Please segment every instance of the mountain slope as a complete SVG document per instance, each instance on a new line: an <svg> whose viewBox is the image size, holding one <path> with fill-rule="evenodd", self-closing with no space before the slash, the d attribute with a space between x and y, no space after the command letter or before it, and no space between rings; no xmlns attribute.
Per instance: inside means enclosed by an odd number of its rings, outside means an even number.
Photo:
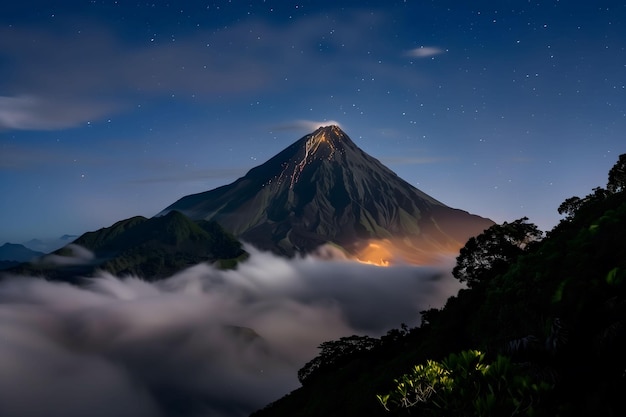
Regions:
<svg viewBox="0 0 626 417"><path fill-rule="evenodd" d="M490 220L448 207L407 183L378 161L358 148L347 135L336 126L325 126L302 138L263 164L250 170L245 176L228 185L209 191L184 197L162 211L159 216L177 209L193 219L215 220L235 236L260 248L282 254L307 253L326 243L337 244L356 257L373 248L383 248L384 257L396 256L419 263L429 259L436 253L457 251L467 239L493 224Z"/></svg>
<svg viewBox="0 0 626 417"><path fill-rule="evenodd" d="M96 268L120 275L132 274L150 280L166 277L186 267L202 262L224 261L224 266L245 255L240 243L220 227L217 223L203 220L193 221L179 212L173 211L166 216L149 219L140 216L120 221L109 227L83 234L70 245L66 246L43 258L41 262L20 268L17 272L33 274L41 274L52 279L72 279L76 276L92 275ZM93 253L85 253L84 248Z"/></svg>

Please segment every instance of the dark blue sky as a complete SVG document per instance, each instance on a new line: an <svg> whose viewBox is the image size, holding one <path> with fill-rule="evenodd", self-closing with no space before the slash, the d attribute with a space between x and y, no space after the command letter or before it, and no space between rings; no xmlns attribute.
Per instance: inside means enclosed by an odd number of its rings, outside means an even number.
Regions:
<svg viewBox="0 0 626 417"><path fill-rule="evenodd" d="M183 195L208 190L233 181L321 124L337 122L357 144L415 186L446 204L503 222L526 216L546 231L558 222L557 206L567 197L588 194L594 186L605 186L608 170L626 150L626 4L615 1L471 1L305 1L129 2L121 1L22 1L0 7L0 243L84 233L135 215L152 216Z"/></svg>

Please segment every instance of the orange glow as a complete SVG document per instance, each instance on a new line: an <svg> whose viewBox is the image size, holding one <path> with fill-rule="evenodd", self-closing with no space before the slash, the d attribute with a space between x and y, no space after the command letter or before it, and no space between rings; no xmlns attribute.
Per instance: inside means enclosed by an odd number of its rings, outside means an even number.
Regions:
<svg viewBox="0 0 626 417"><path fill-rule="evenodd" d="M439 263L443 258L456 257L460 248L453 245L448 245L444 246L434 245L425 247L405 239L391 238L393 239L371 239L364 247L352 249L352 259L361 263L384 267L400 264L419 265L431 265Z"/></svg>
<svg viewBox="0 0 626 417"><path fill-rule="evenodd" d="M390 266L393 256L392 252L388 249L386 241L380 241L380 243L369 243L367 247L360 252L356 259L358 262L382 267L386 267Z"/></svg>

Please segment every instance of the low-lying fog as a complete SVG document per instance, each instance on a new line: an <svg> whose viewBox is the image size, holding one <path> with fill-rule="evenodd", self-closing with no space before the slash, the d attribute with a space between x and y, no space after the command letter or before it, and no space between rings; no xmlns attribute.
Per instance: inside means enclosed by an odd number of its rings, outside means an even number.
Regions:
<svg viewBox="0 0 626 417"><path fill-rule="evenodd" d="M248 414L298 387L297 370L318 353L317 346L322 342L353 334L379 336L402 323L418 325L420 310L443 305L461 286L449 274L450 262L431 267L401 265L382 268L339 259L323 261L312 257L288 260L247 247L252 256L235 270L221 271L206 265L197 265L165 280L149 283L133 277L117 277L104 273L80 287L33 278L5 275L0 284L0 415L12 417L57 416L72 417L238 416Z"/></svg>

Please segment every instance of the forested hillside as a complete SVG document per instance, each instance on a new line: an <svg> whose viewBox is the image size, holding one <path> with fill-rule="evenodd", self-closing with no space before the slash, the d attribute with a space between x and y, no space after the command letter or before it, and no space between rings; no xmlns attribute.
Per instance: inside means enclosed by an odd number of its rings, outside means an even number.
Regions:
<svg viewBox="0 0 626 417"><path fill-rule="evenodd" d="M214 221L193 221L178 211L171 211L168 215L149 219L139 216L116 222L112 226L83 234L72 243L35 262L22 264L12 269L10 272L27 275L42 276L48 279L80 283L83 276L92 276L100 270L123 276L128 275L137 276L149 281L162 279L193 265L204 262L213 263L223 268L234 267L241 260L247 257L241 243Z"/></svg>
<svg viewBox="0 0 626 417"><path fill-rule="evenodd" d="M610 171L607 188L595 188L589 196L568 198L558 209L565 219L545 236L526 218L493 226L477 237L470 239L460 253L453 275L468 285L441 308L422 312L421 327L396 329L379 339L355 336L322 344L320 353L298 373L303 387L258 412L253 416L385 416L408 415L441 416L572 416L587 415L626 416L623 394L626 390L626 241L626 157L625 153Z"/></svg>

